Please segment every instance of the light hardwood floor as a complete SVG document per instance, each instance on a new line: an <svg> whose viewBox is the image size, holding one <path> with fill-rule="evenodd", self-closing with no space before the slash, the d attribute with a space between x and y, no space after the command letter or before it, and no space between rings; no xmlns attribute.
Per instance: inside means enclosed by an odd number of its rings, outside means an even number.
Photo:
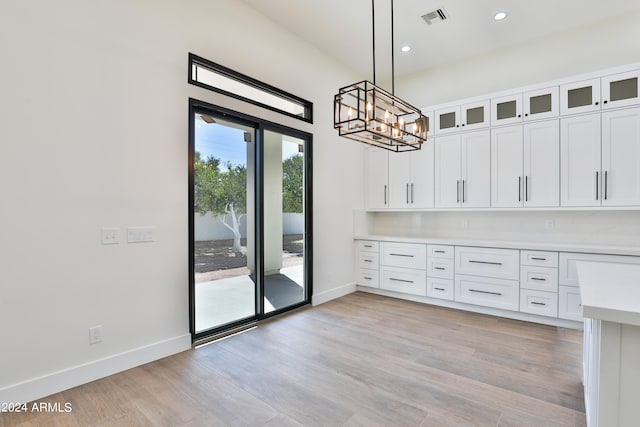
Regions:
<svg viewBox="0 0 640 427"><path fill-rule="evenodd" d="M358 292L325 304L294 313L239 335L108 377L46 398L42 402L71 403L73 411L61 414L0 414L0 426L147 426L401 426L585 426L585 419L581 380L581 332L453 310Z"/></svg>

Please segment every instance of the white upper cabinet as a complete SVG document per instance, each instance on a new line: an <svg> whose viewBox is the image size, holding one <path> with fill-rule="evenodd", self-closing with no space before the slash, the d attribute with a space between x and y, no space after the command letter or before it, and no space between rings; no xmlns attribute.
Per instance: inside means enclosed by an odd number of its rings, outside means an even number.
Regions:
<svg viewBox="0 0 640 427"><path fill-rule="evenodd" d="M524 125L524 155L523 159L524 187L524 207L559 207L560 181L560 142L559 119L543 121Z"/></svg>
<svg viewBox="0 0 640 427"><path fill-rule="evenodd" d="M493 126L518 123L522 121L522 93L518 93L512 95L491 99L491 125Z"/></svg>
<svg viewBox="0 0 640 427"><path fill-rule="evenodd" d="M380 209L389 207L389 191L388 187L389 151L379 148L367 148L365 156L365 172L366 200L368 209Z"/></svg>
<svg viewBox="0 0 640 427"><path fill-rule="evenodd" d="M630 72L617 74L608 76L602 78L602 108L604 109L628 106L633 105L640 104L640 96L638 88L638 81L640 78L640 70L636 70Z"/></svg>
<svg viewBox="0 0 640 427"><path fill-rule="evenodd" d="M465 104L460 106L453 106L440 109L435 111L436 127L436 135L444 135L455 132L478 129L488 127L490 123L489 117L490 102L487 100Z"/></svg>
<svg viewBox="0 0 640 427"><path fill-rule="evenodd" d="M600 110L600 78L592 79L566 84L560 86L560 114L565 115L581 113L586 113Z"/></svg>
<svg viewBox="0 0 640 427"><path fill-rule="evenodd" d="M479 131L465 133L437 138L435 154L435 208L463 207L474 208L490 206L490 132L488 129Z"/></svg>
<svg viewBox="0 0 640 427"><path fill-rule="evenodd" d="M555 86L548 88L526 92L523 95L524 112L523 117L524 121L553 118L559 116L559 88Z"/></svg>
<svg viewBox="0 0 640 427"><path fill-rule="evenodd" d="M523 129L522 125L516 125L507 127L495 128L491 130L491 207L518 207L522 205L524 199L523 188Z"/></svg>
<svg viewBox="0 0 640 427"><path fill-rule="evenodd" d="M411 208L415 209L432 208L434 201L434 143L432 139L422 144L421 150L389 154L389 189L389 208Z"/></svg>
<svg viewBox="0 0 640 427"><path fill-rule="evenodd" d="M602 193L601 202L603 206L629 206L640 205L640 107L626 110L603 112L602 117Z"/></svg>
<svg viewBox="0 0 640 427"><path fill-rule="evenodd" d="M584 207L600 205L602 177L601 170L601 114L590 114L586 115L561 119L561 136L560 140L561 148L561 206Z"/></svg>

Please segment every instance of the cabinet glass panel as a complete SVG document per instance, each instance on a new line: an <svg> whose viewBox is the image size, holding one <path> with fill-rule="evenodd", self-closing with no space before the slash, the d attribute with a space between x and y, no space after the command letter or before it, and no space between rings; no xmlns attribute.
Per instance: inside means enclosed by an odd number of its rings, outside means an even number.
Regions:
<svg viewBox="0 0 640 427"><path fill-rule="evenodd" d="M479 106L481 107L471 108L466 110L466 124L469 125L476 124L484 122L484 106Z"/></svg>
<svg viewBox="0 0 640 427"><path fill-rule="evenodd" d="M440 114L439 118L440 122L439 128L441 129L445 129L454 128L456 125L456 121L455 112L449 112L451 113Z"/></svg>
<svg viewBox="0 0 640 427"><path fill-rule="evenodd" d="M593 97L592 96L592 86L588 86L580 88L572 89L568 91L568 102L567 104L569 108L574 108L584 106L591 105Z"/></svg>
<svg viewBox="0 0 640 427"><path fill-rule="evenodd" d="M638 97L638 78L634 77L635 78L623 79L625 80L612 81L610 84L610 101L616 101Z"/></svg>
<svg viewBox="0 0 640 427"><path fill-rule="evenodd" d="M530 102L529 106L530 114L536 114L548 112L552 111L552 94L544 94L546 95L535 96L530 98Z"/></svg>
<svg viewBox="0 0 640 427"><path fill-rule="evenodd" d="M515 100L510 101L497 104L497 118L500 120L511 118L515 118L517 113L517 104Z"/></svg>

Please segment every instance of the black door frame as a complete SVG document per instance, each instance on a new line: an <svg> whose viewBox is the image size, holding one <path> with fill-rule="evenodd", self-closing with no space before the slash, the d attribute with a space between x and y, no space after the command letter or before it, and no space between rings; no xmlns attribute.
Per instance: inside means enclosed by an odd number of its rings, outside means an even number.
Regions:
<svg viewBox="0 0 640 427"><path fill-rule="evenodd" d="M189 322L192 342L204 340L236 330L311 303L313 268L313 222L312 171L313 135L303 131L189 97L189 118L188 178L189 244ZM200 332L195 331L195 280L194 257L195 248L194 241L194 192L193 188L194 178L193 162L195 143L195 122L194 118L196 113L202 113L223 118L228 121L252 127L255 129L254 155L256 160L254 177L255 203L254 227L256 236L256 269L255 316L237 321ZM305 180L304 211L305 228L304 233L304 299L299 303L264 314L264 231L262 226L264 215L264 148L263 143L265 131L271 131L294 137L304 141Z"/></svg>

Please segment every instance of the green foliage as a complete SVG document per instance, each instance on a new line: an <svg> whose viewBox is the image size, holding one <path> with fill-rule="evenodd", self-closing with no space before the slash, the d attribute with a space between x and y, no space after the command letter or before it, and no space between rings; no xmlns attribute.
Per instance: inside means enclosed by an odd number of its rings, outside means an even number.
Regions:
<svg viewBox="0 0 640 427"><path fill-rule="evenodd" d="M196 212L203 215L209 212L218 215L225 215L232 207L238 215L246 212L246 167L242 165L233 165L228 162L224 171L220 171L220 160L211 156L203 162L200 157L200 153L196 152L194 158L194 208Z"/></svg>
<svg viewBox="0 0 640 427"><path fill-rule="evenodd" d="M283 212L302 213L303 209L304 181L304 159L301 154L297 154L288 158L283 161Z"/></svg>

